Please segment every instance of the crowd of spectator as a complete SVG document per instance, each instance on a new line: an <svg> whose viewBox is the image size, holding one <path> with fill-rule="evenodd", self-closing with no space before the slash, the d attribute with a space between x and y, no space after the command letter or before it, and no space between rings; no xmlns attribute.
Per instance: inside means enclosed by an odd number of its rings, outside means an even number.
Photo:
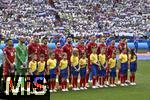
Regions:
<svg viewBox="0 0 150 100"><path fill-rule="evenodd" d="M150 32L150 29L147 27L150 27L150 1L148 0L3 0L1 1L0 2L0 24L1 34L10 34L13 36L11 37L17 36L21 34L24 34L30 36L33 34L36 35L57 33L61 33L64 35L71 33L77 35L84 35L82 36L101 33L105 32L114 33L118 34L122 32L129 33L133 33L137 35L141 34L148 33Z"/></svg>

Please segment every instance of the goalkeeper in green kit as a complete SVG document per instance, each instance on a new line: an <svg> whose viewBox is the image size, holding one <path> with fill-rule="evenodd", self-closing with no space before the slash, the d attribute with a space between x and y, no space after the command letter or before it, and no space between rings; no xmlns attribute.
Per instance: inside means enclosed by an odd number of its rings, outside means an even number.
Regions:
<svg viewBox="0 0 150 100"><path fill-rule="evenodd" d="M28 53L27 46L23 43L25 43L25 40L23 36L21 36L19 40L19 43L16 47L16 58L15 63L16 61L16 66L15 67L16 71L15 76L16 74L15 81L15 86L17 86L18 80L21 75L22 77L23 75L24 79L27 73L27 69L28 59ZM19 88L17 88L13 91L18 92L19 90ZM22 85L23 87L24 86L24 82L22 79ZM24 91L24 87L21 88L21 91Z"/></svg>

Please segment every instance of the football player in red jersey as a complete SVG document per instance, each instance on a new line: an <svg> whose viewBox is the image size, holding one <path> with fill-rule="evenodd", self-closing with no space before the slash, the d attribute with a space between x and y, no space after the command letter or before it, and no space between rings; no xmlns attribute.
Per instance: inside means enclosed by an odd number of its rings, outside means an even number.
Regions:
<svg viewBox="0 0 150 100"><path fill-rule="evenodd" d="M78 52L79 52L79 56L82 56L80 55L86 52L86 46L84 45L84 41L83 37L81 37L79 42L77 46Z"/></svg>
<svg viewBox="0 0 150 100"><path fill-rule="evenodd" d="M7 78L10 74L11 76L11 81L12 79L10 86L12 89L12 84L14 81L12 80L14 80L15 66L14 61L15 63L15 51L16 51L14 47L13 48L13 43L11 39L8 39L7 41L7 45L6 46L3 50L4 57L5 59L4 58L3 70L4 80L6 81ZM9 93L7 91L6 89L6 93Z"/></svg>
<svg viewBox="0 0 150 100"><path fill-rule="evenodd" d="M125 47L126 43L126 39L124 38L123 37L119 43L118 47L119 51L120 54Z"/></svg>
<svg viewBox="0 0 150 100"><path fill-rule="evenodd" d="M72 40L70 36L68 38L67 36L67 40L66 44L62 47L63 53L64 51L67 55L68 64L69 68L69 87L72 87L71 82L72 77L71 76L71 63L70 59L72 54L73 48L73 46L71 44Z"/></svg>
<svg viewBox="0 0 150 100"><path fill-rule="evenodd" d="M58 66L61 59L62 59L61 55L63 52L63 50L61 48L60 42L57 42L56 45L56 50L55 48L53 52L55 53L55 59L57 60Z"/></svg>
<svg viewBox="0 0 150 100"><path fill-rule="evenodd" d="M90 36L90 41L87 45L87 49L88 63L88 71L86 77L86 87L89 87L88 82L89 78L90 66L90 56L92 52L92 48L95 47L96 49L97 45L95 42L96 38L97 37L93 36L91 38Z"/></svg>
<svg viewBox="0 0 150 100"><path fill-rule="evenodd" d="M31 60L31 55L34 54L36 54L34 55L38 57L36 57L38 62L39 58L40 58L40 48L39 39L36 37L34 37L34 41L33 39L32 43L29 44L28 49L28 54L29 58L28 56L28 62L32 61Z"/></svg>
<svg viewBox="0 0 150 100"><path fill-rule="evenodd" d="M108 56L107 60L108 59L112 58L112 53L115 52L116 52L115 41L116 40L112 40L110 45L108 46L107 51L107 58Z"/></svg>
<svg viewBox="0 0 150 100"><path fill-rule="evenodd" d="M100 53L102 48L104 48L106 51L105 39L103 36L101 39L101 43L98 45L98 49L97 52L99 56Z"/></svg>
<svg viewBox="0 0 150 100"><path fill-rule="evenodd" d="M110 45L108 46L106 56L107 54L106 58L107 56L107 60L108 62L111 57L112 59L112 55L115 51L116 53L115 40L112 40ZM109 73L109 66L107 66L106 71L106 76L107 86L109 82L108 83Z"/></svg>
<svg viewBox="0 0 150 100"><path fill-rule="evenodd" d="M11 39L8 39L7 42L7 46L3 49L4 57L5 57L3 71L3 75L6 76L10 74L10 73L14 73L14 67L15 55L15 51L16 51L14 47L13 48L13 43Z"/></svg>
<svg viewBox="0 0 150 100"><path fill-rule="evenodd" d="M42 40L42 44L40 46L40 54L44 54L45 59L46 63L49 57L49 48L47 44L48 40L47 37L44 37Z"/></svg>
<svg viewBox="0 0 150 100"><path fill-rule="evenodd" d="M62 55L63 51L61 48L60 42L57 42L56 45L56 50L55 48L53 52L55 53L55 58L57 61L57 68L59 64L61 59L62 59ZM61 77L59 76L58 82L59 80L59 85L61 88ZM57 71L58 71L58 70L57 69Z"/></svg>

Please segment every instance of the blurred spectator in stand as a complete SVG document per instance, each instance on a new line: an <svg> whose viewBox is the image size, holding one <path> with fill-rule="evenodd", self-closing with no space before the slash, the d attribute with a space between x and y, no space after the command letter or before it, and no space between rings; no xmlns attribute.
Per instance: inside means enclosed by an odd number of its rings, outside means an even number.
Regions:
<svg viewBox="0 0 150 100"><path fill-rule="evenodd" d="M63 47L66 41L66 40L65 36L62 35L59 40L60 42L61 47Z"/></svg>
<svg viewBox="0 0 150 100"><path fill-rule="evenodd" d="M55 5L54 0L50 0L48 1L49 5L52 5L50 6L55 8Z"/></svg>
<svg viewBox="0 0 150 100"><path fill-rule="evenodd" d="M147 40L148 49L148 53L150 53L150 36Z"/></svg>
<svg viewBox="0 0 150 100"><path fill-rule="evenodd" d="M134 43L136 54L138 51L138 38L135 38Z"/></svg>

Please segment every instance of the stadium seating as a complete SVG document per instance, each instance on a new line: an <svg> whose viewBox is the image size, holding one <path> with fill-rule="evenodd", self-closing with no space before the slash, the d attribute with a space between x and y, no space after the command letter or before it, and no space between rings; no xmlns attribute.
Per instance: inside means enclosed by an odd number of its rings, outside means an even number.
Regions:
<svg viewBox="0 0 150 100"><path fill-rule="evenodd" d="M64 31L69 30L71 33L80 32L80 34L89 34L106 31L115 32L126 32L133 33L137 35L139 34L143 34L149 32L149 23L148 25L149 19L148 21L150 11L149 2L148 0L121 0L124 2L120 3L118 3L108 2L114 0L59 0L55 0L54 2L54 6L49 5L46 1L47 0L31 0L35 2L31 2L28 0L19 0L19 2L16 0L11 0L12 1L9 5L5 1L5 5L3 4L4 2L0 4L4 6L3 8L0 12L0 24L2 28L2 32L0 33L7 34L5 33L26 34L32 34L39 31L39 30L43 32L43 31L49 33L59 33L60 31ZM8 1L10 2L10 0L7 0Z"/></svg>

